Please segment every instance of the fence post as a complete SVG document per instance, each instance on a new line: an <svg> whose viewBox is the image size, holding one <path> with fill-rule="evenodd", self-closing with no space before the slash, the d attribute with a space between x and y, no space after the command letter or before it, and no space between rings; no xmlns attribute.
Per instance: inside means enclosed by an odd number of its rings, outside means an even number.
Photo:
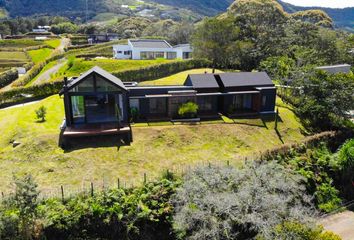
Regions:
<svg viewBox="0 0 354 240"><path fill-rule="evenodd" d="M230 166L230 162L231 161L227 160L227 166Z"/></svg>
<svg viewBox="0 0 354 240"><path fill-rule="evenodd" d="M64 189L62 185L61 186L61 193L62 201L64 204Z"/></svg>
<svg viewBox="0 0 354 240"><path fill-rule="evenodd" d="M279 112L279 108L277 108L275 118L275 130L279 129L278 128L278 120Z"/></svg>
<svg viewBox="0 0 354 240"><path fill-rule="evenodd" d="M93 182L91 182L91 197L93 197L94 193L94 189Z"/></svg>
<svg viewBox="0 0 354 240"><path fill-rule="evenodd" d="M117 181L118 187L119 190L120 188L120 178L118 178L118 183Z"/></svg>
<svg viewBox="0 0 354 240"><path fill-rule="evenodd" d="M144 174L144 183L145 185L147 181L147 177L145 172Z"/></svg>

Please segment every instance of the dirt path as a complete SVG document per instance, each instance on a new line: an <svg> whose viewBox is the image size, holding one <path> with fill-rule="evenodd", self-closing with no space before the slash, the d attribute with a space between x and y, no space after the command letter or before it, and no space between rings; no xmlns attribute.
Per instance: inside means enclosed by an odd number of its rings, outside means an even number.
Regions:
<svg viewBox="0 0 354 240"><path fill-rule="evenodd" d="M35 81L33 84L36 85L43 83L47 81L51 78L51 75L57 73L61 67L65 65L66 63L66 59L60 59L57 64L41 74Z"/></svg>
<svg viewBox="0 0 354 240"><path fill-rule="evenodd" d="M340 236L344 240L353 240L354 238L354 212L350 211L344 211L346 212L339 213L325 218L320 221L319 223L323 225L326 230L328 230L332 231Z"/></svg>

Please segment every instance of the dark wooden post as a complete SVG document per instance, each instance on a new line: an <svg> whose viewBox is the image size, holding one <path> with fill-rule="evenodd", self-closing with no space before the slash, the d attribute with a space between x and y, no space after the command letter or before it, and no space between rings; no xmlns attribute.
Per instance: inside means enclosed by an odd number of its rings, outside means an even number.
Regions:
<svg viewBox="0 0 354 240"><path fill-rule="evenodd" d="M118 189L120 189L120 181L119 177L117 183Z"/></svg>
<svg viewBox="0 0 354 240"><path fill-rule="evenodd" d="M144 174L144 183L145 185L147 181L147 177L145 172Z"/></svg>
<svg viewBox="0 0 354 240"><path fill-rule="evenodd" d="M95 196L94 195L94 187L92 181L91 183L91 197Z"/></svg>
<svg viewBox="0 0 354 240"><path fill-rule="evenodd" d="M277 108L275 116L275 130L279 129L278 128L278 123L279 109Z"/></svg>
<svg viewBox="0 0 354 240"><path fill-rule="evenodd" d="M61 186L61 192L62 202L64 203L65 200L64 195L64 189L62 185Z"/></svg>

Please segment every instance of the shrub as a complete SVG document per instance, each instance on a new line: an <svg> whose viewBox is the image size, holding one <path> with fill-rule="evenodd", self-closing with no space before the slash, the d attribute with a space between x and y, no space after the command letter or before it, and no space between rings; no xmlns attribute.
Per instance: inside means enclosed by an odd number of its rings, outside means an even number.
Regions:
<svg viewBox="0 0 354 240"><path fill-rule="evenodd" d="M179 116L184 117L192 118L197 116L198 109L198 105L196 103L192 102L188 102L184 104L183 104L179 107L178 112Z"/></svg>
<svg viewBox="0 0 354 240"><path fill-rule="evenodd" d="M285 222L275 227L275 240L299 240L297 239L306 240L341 240L341 238L337 235L331 232L325 231L324 232L322 227L310 227L300 223L296 222ZM261 237L258 239L262 239Z"/></svg>
<svg viewBox="0 0 354 240"><path fill-rule="evenodd" d="M8 85L14 81L18 78L18 73L16 69L14 68L11 69L4 72L0 73L0 88L4 87Z"/></svg>
<svg viewBox="0 0 354 240"><path fill-rule="evenodd" d="M46 121L45 120L46 114L47 112L45 107L43 106L40 107L36 110L35 111L37 119L38 119L42 122Z"/></svg>
<svg viewBox="0 0 354 240"><path fill-rule="evenodd" d="M21 178L14 178L15 192L11 195L5 200L0 208L0 239L33 239L36 234L35 223L39 216L37 211L39 191L37 189L37 185L34 181L31 175L26 175Z"/></svg>
<svg viewBox="0 0 354 240"><path fill-rule="evenodd" d="M188 173L185 177L183 185L178 189L173 201L175 206L174 227L181 239L251 239L260 234L266 239L274 239L273 228L285 221L297 221L301 223L311 222L311 217L314 213L310 201L310 197L306 195L302 177L284 168L280 164L270 163L257 165L253 163L246 165L242 170L229 167L200 167Z"/></svg>

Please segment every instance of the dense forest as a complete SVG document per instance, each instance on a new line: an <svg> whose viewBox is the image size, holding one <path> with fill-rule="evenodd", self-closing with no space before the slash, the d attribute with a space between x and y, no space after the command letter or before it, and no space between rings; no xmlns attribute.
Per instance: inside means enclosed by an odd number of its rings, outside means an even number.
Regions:
<svg viewBox="0 0 354 240"><path fill-rule="evenodd" d="M86 17L86 1L84 0L71 1L67 0L43 0L0 0L0 8L5 9L2 13L2 15L8 15L11 17L39 15L57 15L66 16L73 19L80 19L84 20ZM187 13L192 17L193 12L199 15L210 16L214 16L227 10L227 8L235 1L231 0L220 0L216 1L212 0L152 0L146 2L157 3L190 10L193 10ZM112 13L118 15L123 15L127 16L132 15L132 12L128 9L120 7L122 4L126 4L134 6L139 5L136 0L87 0L88 17L91 19L102 13ZM354 27L352 21L354 17L354 8L337 9L325 8L319 8L315 8L321 10L328 14L333 20L337 27L353 31ZM299 7L278 0L286 12L291 13L308 10L313 10L314 8L310 7Z"/></svg>

